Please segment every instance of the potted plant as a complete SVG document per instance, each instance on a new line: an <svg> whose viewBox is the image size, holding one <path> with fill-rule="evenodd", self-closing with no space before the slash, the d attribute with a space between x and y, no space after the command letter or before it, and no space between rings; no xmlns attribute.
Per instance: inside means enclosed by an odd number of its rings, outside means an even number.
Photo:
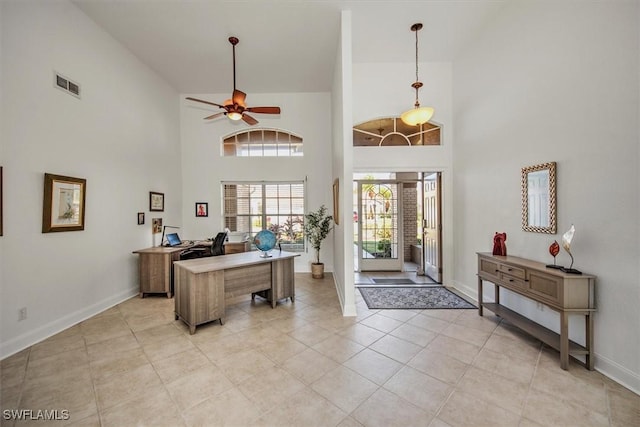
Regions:
<svg viewBox="0 0 640 427"><path fill-rule="evenodd" d="M309 213L305 215L304 232L310 243L316 252L316 262L312 263L312 278L324 278L324 264L320 262L320 253L322 241L327 237L332 228L332 223L333 219L331 215L327 215L327 208L322 204L317 211Z"/></svg>

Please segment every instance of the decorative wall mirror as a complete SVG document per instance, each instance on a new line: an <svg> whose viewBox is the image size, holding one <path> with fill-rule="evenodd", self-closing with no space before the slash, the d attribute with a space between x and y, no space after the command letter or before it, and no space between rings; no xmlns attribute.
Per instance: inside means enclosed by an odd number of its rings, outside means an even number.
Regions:
<svg viewBox="0 0 640 427"><path fill-rule="evenodd" d="M521 180L522 190L522 227L524 231L554 234L556 233L556 162L550 162L522 168L522 176Z"/></svg>

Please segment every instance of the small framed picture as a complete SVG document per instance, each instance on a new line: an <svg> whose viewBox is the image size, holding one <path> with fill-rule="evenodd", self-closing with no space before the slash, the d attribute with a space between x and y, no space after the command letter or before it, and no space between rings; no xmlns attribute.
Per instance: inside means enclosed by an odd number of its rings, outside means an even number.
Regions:
<svg viewBox="0 0 640 427"><path fill-rule="evenodd" d="M145 213L143 212L138 212L137 217L137 221L138 225L142 225L145 224Z"/></svg>
<svg viewBox="0 0 640 427"><path fill-rule="evenodd" d="M161 233L162 231L162 218L152 218L152 233L154 234Z"/></svg>
<svg viewBox="0 0 640 427"><path fill-rule="evenodd" d="M196 202L195 205L195 216L198 217L208 217L208 202Z"/></svg>
<svg viewBox="0 0 640 427"><path fill-rule="evenodd" d="M151 191L149 194L149 210L153 212L160 212L164 211L164 193L155 192Z"/></svg>

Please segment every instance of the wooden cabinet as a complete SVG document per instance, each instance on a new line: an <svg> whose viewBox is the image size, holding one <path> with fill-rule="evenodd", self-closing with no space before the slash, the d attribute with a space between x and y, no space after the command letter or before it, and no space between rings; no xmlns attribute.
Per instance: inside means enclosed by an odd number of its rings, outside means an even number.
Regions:
<svg viewBox="0 0 640 427"><path fill-rule="evenodd" d="M132 252L139 255L139 293L142 298L147 294L158 293L165 293L170 299L174 288L173 283L173 262L180 260L180 253L186 248L182 247L153 247Z"/></svg>
<svg viewBox="0 0 640 427"><path fill-rule="evenodd" d="M482 316L484 307L559 351L562 369L568 369L569 355L585 355L585 366L589 369L593 370L593 313L595 309L594 293L595 289L595 276L584 274L578 275L565 273L559 270L548 268L543 263L512 256L497 256L487 253L478 253L478 295L479 315ZM504 288L547 306L560 313L560 333L549 330L500 304L500 287ZM568 315L585 315L585 346L580 345L568 339ZM495 285L495 303L483 302L483 281L489 281Z"/></svg>

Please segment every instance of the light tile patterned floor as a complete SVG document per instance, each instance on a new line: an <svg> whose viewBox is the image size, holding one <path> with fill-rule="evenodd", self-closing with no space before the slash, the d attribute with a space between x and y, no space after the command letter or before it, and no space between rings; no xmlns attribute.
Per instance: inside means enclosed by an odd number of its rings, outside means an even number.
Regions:
<svg viewBox="0 0 640 427"><path fill-rule="evenodd" d="M133 298L1 362L1 409L68 410L71 419L54 423L2 420L2 426L23 425L132 426L434 426L640 426L640 397L603 376L572 363L568 372L559 369L559 354L489 314L480 319L476 310L368 310L357 291L358 317L342 317L331 276L316 281L307 274L297 274L296 302L283 301L274 309L258 298L253 303L248 295L231 301L224 327L217 322L199 327L193 336L181 321L174 321L173 300L162 297Z"/></svg>

